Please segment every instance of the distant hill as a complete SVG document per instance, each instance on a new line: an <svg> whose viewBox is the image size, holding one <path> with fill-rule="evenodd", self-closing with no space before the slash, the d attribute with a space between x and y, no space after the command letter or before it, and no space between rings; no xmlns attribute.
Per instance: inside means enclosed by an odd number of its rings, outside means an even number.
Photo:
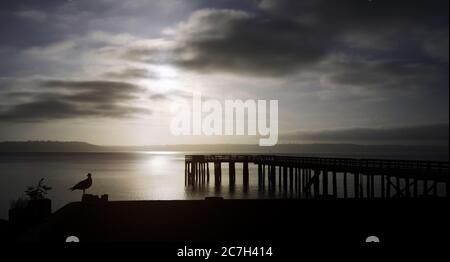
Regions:
<svg viewBox="0 0 450 262"><path fill-rule="evenodd" d="M104 151L105 149L100 146L90 144L83 142L66 142L44 141L27 141L25 142L0 142L0 152L87 152Z"/></svg>
<svg viewBox="0 0 450 262"><path fill-rule="evenodd" d="M448 146L404 145L367 145L345 144L281 144L271 147L261 147L257 145L240 144L190 145L162 145L140 146L100 146L82 142L31 141L26 142L0 142L0 152L112 152L147 151L176 151L190 153L210 153L223 154L236 153L273 154L277 153L282 154L314 155L339 157L378 158L417 159L424 159L444 160L448 161L449 150Z"/></svg>
<svg viewBox="0 0 450 262"><path fill-rule="evenodd" d="M171 145L151 146L129 147L110 147L111 151L175 151L191 153L213 153L217 154L238 153L271 154L290 154L310 156L348 157L357 158L379 158L427 160L433 160L448 161L449 157L449 150L448 146L409 145L368 145L346 144L281 144L271 147L261 147L257 145L235 144L219 144L217 145Z"/></svg>
<svg viewBox="0 0 450 262"><path fill-rule="evenodd" d="M280 144L270 147L261 147L257 145L241 144L219 144L209 145L206 144L202 145L163 145L139 146L107 147L114 151L169 151L197 152L224 153L308 153L322 153L357 152L409 152L413 151L428 152L448 152L448 146L420 145L368 145L346 144Z"/></svg>

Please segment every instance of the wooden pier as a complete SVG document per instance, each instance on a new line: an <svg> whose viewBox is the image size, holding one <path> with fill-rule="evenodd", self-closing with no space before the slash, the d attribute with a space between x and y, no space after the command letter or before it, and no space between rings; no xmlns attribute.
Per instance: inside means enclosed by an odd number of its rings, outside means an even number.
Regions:
<svg viewBox="0 0 450 262"><path fill-rule="evenodd" d="M291 196L309 198L400 198L433 197L448 197L449 185L449 162L433 161L394 160L372 159L334 158L282 156L261 155L185 155L185 185L190 187L197 188L209 185L210 180L214 180L214 187L219 190L222 186L222 164L228 165L228 182L230 190L234 190L236 183L236 164L242 165L242 187L244 192L248 191L250 184L250 165L254 165L257 170L257 183L259 191L267 191L271 193L280 192ZM210 176L210 164L214 171L213 176Z"/></svg>

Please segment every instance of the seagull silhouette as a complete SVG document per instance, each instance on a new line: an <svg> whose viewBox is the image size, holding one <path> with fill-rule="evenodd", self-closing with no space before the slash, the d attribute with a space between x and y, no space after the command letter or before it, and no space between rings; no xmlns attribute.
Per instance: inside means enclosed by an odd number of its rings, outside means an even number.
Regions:
<svg viewBox="0 0 450 262"><path fill-rule="evenodd" d="M81 181L71 188L69 189L73 191L76 190L81 190L83 191L83 195L85 194L85 190L91 187L92 183L92 180L91 175L89 172L87 175L87 179Z"/></svg>

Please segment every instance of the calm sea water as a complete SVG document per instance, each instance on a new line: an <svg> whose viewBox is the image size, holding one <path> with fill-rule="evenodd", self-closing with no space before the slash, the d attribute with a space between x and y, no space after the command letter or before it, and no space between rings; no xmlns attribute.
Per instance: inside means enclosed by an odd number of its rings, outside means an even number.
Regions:
<svg viewBox="0 0 450 262"><path fill-rule="evenodd" d="M237 175L236 188L234 192L229 191L227 185L227 165L223 165L223 189L219 192L215 192L213 180L210 184L210 187L198 192L186 189L184 183L184 153L176 152L118 152L114 153L0 153L0 218L6 219L11 201L23 196L27 186L36 185L41 178L45 178L45 183L53 188L48 195L52 202L53 210L57 210L69 202L80 201L82 192L78 191L73 192L67 189L79 181L85 179L87 173L93 173L93 186L86 192L99 195L108 194L110 200L156 200L191 199L202 199L207 196L221 196L227 198L260 198L271 197L258 192L256 183L257 179L257 173L256 166L250 165L250 187L248 193L244 194L242 188L242 176ZM236 164L236 174L242 174L242 165ZM407 159L408 155L399 155L395 158ZM427 159L443 158L431 156ZM341 156L351 156L351 154L344 154Z"/></svg>
<svg viewBox="0 0 450 262"><path fill-rule="evenodd" d="M11 201L23 196L27 186L36 185L41 178L45 178L45 183L53 188L47 196L52 200L53 211L68 203L81 200L82 191L73 191L67 190L79 181L85 179L88 172L93 174L93 186L86 192L99 195L108 194L110 200L148 200L201 199L207 196L222 196L228 198L262 197L251 194L256 191L254 187L250 188L249 193L245 195L239 194L240 181L237 181L236 193L229 193L226 188L219 193L212 188L207 188L201 192L195 192L185 189L184 180L184 154L175 152L129 152L125 153L24 153L0 154L0 218L6 219ZM226 176L224 176L223 185L227 184ZM227 169L224 164L223 169L225 173ZM241 167L237 166L237 173Z"/></svg>

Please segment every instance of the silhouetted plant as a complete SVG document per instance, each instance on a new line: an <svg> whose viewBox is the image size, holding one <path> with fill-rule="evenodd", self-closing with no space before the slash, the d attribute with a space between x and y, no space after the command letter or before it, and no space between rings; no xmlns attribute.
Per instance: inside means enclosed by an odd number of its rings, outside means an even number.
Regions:
<svg viewBox="0 0 450 262"><path fill-rule="evenodd" d="M52 188L48 186L43 184L44 178L42 178L36 187L32 186L28 186L26 192L25 190L25 194L29 197L30 200L37 200L44 199L45 195L49 192L48 191L52 189Z"/></svg>

